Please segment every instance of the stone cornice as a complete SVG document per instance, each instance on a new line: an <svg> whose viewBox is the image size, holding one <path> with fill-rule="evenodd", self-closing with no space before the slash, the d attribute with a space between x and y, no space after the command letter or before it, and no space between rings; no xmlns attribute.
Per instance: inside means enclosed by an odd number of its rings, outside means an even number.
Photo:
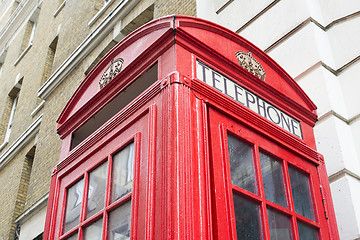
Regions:
<svg viewBox="0 0 360 240"><path fill-rule="evenodd" d="M15 221L15 223L19 223L21 224L27 221L28 220L39 211L44 208L47 205L49 194L47 193L35 203L22 213Z"/></svg>
<svg viewBox="0 0 360 240"><path fill-rule="evenodd" d="M19 3L19 5L9 19L5 26L1 29L0 34L0 52L4 51L8 46L10 42L16 34L22 25L31 15L36 9L40 7L42 0L24 0Z"/></svg>
<svg viewBox="0 0 360 240"><path fill-rule="evenodd" d="M114 29L115 25L127 15L140 0L123 0L114 8L84 40L70 55L50 77L41 87L38 91L38 96L45 100L61 83L72 70L81 63L81 61L91 53L96 46Z"/></svg>
<svg viewBox="0 0 360 240"><path fill-rule="evenodd" d="M20 136L18 139L16 139L14 143L7 149L5 151L0 157L0 170L9 162L10 162L15 155L33 139L34 139L39 131L41 122L42 120L42 115L40 115Z"/></svg>

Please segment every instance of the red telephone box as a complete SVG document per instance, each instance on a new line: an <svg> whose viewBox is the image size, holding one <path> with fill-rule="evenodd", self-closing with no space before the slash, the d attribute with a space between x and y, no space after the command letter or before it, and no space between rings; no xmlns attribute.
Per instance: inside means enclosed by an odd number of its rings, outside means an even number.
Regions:
<svg viewBox="0 0 360 240"><path fill-rule="evenodd" d="M129 35L105 56L84 80L66 106L58 120L58 131L62 140L61 159L53 172L44 237L48 239L277 239L339 239L327 176L322 156L316 152L313 127L317 118L316 107L291 77L265 53L235 33L211 22L184 16L169 16L149 23Z"/></svg>

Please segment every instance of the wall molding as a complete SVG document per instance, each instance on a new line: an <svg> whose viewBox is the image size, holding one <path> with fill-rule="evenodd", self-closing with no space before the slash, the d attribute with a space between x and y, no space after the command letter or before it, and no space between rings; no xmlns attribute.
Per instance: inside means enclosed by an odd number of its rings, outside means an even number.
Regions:
<svg viewBox="0 0 360 240"><path fill-rule="evenodd" d="M274 6L279 2L281 1L279 0L275 0L271 3L261 11L252 18L237 30L235 32L239 34L242 31L247 27L253 22L255 21L261 16ZM221 10L223 10L222 8Z"/></svg>
<svg viewBox="0 0 360 240"><path fill-rule="evenodd" d="M325 26L324 26L314 19L315 18L310 17L306 19L295 27L282 37L276 41L264 50L264 52L268 53L269 52L281 43L283 42L292 36L306 26L311 23L313 23L317 26L324 31L327 31L334 26L350 19L356 17L360 16L360 11L356 12L338 19ZM237 33L241 32L238 29ZM242 28L239 29L243 30Z"/></svg>
<svg viewBox="0 0 360 240"><path fill-rule="evenodd" d="M65 6L66 4L66 0L64 0L58 8L53 15L55 17L58 15Z"/></svg>
<svg viewBox="0 0 360 240"><path fill-rule="evenodd" d="M25 0L20 2L18 7L15 10L6 24L2 29L0 32L0 52L7 48L11 41L16 35L21 28L22 25L30 18L32 13L38 8L40 8L41 4L42 4L42 0Z"/></svg>
<svg viewBox="0 0 360 240"><path fill-rule="evenodd" d="M341 179L342 178L346 177L344 176L349 176L359 181L360 181L360 176L345 168L333 174L328 177L329 181L330 184Z"/></svg>
<svg viewBox="0 0 360 240"><path fill-rule="evenodd" d="M124 0L119 3L100 23L85 39L70 55L38 90L38 97L39 97L45 100L62 82L72 71L75 68L93 51L108 34L112 31L116 24L124 18L133 8L140 0Z"/></svg>
<svg viewBox="0 0 360 240"><path fill-rule="evenodd" d="M48 199L49 195L49 193L47 193L36 202L32 205L19 216L15 221L15 223L17 223L21 224L25 222L30 218L33 216L42 209L47 206Z"/></svg>
<svg viewBox="0 0 360 240"><path fill-rule="evenodd" d="M0 170L5 167L7 163L8 163L15 157L17 153L23 149L31 140L35 138L40 129L40 125L42 120L42 115L40 115L14 142L14 143L10 145L0 157Z"/></svg>
<svg viewBox="0 0 360 240"><path fill-rule="evenodd" d="M30 49L32 47L32 43L30 43L27 47L20 55L14 63L14 66L16 66L26 54Z"/></svg>
<svg viewBox="0 0 360 240"><path fill-rule="evenodd" d="M318 122L317 123L321 122L327 119L332 116L333 116L344 122L348 125L351 125L353 121L354 121L360 118L360 113L348 119L344 117L340 114L333 110L330 110L318 118Z"/></svg>
<svg viewBox="0 0 360 240"><path fill-rule="evenodd" d="M35 109L31 112L30 116L33 117L43 108L45 104L45 100L44 100L39 104L37 105Z"/></svg>
<svg viewBox="0 0 360 240"><path fill-rule="evenodd" d="M219 14L221 12L233 2L235 0L227 0L226 3L217 10L216 9L216 14ZM219 0L214 0L217 1Z"/></svg>
<svg viewBox="0 0 360 240"><path fill-rule="evenodd" d="M104 6L97 12L93 18L89 21L88 26L91 27L100 17L110 6L115 0L111 0L109 1L104 3ZM125 1L127 0L123 0L120 4L124 1Z"/></svg>

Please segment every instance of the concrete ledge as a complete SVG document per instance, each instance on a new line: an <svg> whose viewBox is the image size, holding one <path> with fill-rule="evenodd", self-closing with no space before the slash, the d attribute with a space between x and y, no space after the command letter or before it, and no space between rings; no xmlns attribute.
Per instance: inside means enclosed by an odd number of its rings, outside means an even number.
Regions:
<svg viewBox="0 0 360 240"><path fill-rule="evenodd" d="M64 7L66 4L66 0L64 0L62 3L55 12L54 15L54 17L56 17Z"/></svg>
<svg viewBox="0 0 360 240"><path fill-rule="evenodd" d="M18 152L29 143L32 139L36 137L36 135L39 131L40 126L42 119L42 115L40 115L28 128L25 132L21 134L21 136L17 139L15 141L0 157L0 170L9 162L13 159Z"/></svg>
<svg viewBox="0 0 360 240"><path fill-rule="evenodd" d="M14 63L14 65L15 67L26 54L30 49L32 47L32 43L30 43L26 49L25 49Z"/></svg>
<svg viewBox="0 0 360 240"><path fill-rule="evenodd" d="M26 221L27 220L41 209L47 205L47 201L48 201L49 194L47 193L46 195L41 198L35 203L22 213L15 221L15 223L20 223L20 224Z"/></svg>
<svg viewBox="0 0 360 240"><path fill-rule="evenodd" d="M38 91L38 97L39 97L45 100L62 82L71 71L80 64L83 59L88 56L91 52L113 29L115 25L129 13L132 9L140 0L124 0L117 5L104 19L85 39L70 55L50 77L41 87Z"/></svg>

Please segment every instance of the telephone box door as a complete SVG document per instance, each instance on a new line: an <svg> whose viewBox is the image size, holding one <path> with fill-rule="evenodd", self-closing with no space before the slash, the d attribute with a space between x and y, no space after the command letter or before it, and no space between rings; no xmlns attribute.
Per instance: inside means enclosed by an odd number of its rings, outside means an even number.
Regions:
<svg viewBox="0 0 360 240"><path fill-rule="evenodd" d="M233 118L229 117L210 107L209 112L211 147L211 170L214 189L212 198L214 202L215 239L302 239L306 240L317 239L329 239L329 233L327 229L326 217L324 214L320 189L315 186L320 186L318 173L316 164L310 160L283 146L271 139L245 126Z"/></svg>

